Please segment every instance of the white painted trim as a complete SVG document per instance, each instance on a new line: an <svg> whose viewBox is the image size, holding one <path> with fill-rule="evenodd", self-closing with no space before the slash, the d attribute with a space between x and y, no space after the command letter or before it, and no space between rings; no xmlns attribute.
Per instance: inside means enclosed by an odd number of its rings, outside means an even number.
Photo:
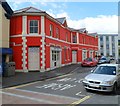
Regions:
<svg viewBox="0 0 120 106"><path fill-rule="evenodd" d="M72 44L70 42L66 42L66 41L54 38L50 36L45 35L47 36L45 37L53 40L56 40L60 42L61 42L68 44Z"/></svg>
<svg viewBox="0 0 120 106"><path fill-rule="evenodd" d="M27 34L27 16L22 16L22 44L23 45L22 50L22 64L23 70L24 72L28 72L26 65L27 65L27 60L26 59L27 57L26 56L27 50L26 49L27 45L26 44L27 40L26 37L23 37L24 36L28 35Z"/></svg>
<svg viewBox="0 0 120 106"><path fill-rule="evenodd" d="M53 40L56 40L60 42L62 42L67 44L80 45L80 46L90 46L90 47L98 47L98 46L93 46L94 45L82 44L82 43L80 43L78 44L78 43L72 43L72 39L71 39L71 42L67 42L63 40L57 39L47 35L46 36L42 35L41 34L39 35L39 34L38 35L29 35L28 33L27 35L14 35L14 36L11 36L11 38L14 38L14 37L45 37L45 38L48 38ZM73 38L71 37L71 38Z"/></svg>
<svg viewBox="0 0 120 106"><path fill-rule="evenodd" d="M45 21L44 16L41 16L41 35L45 35Z"/></svg>
<svg viewBox="0 0 120 106"><path fill-rule="evenodd" d="M27 34L25 35L11 35L10 38L21 37L41 37L43 35L39 34Z"/></svg>
<svg viewBox="0 0 120 106"><path fill-rule="evenodd" d="M25 35L28 33L27 32L27 16L22 16L22 35L26 34Z"/></svg>
<svg viewBox="0 0 120 106"><path fill-rule="evenodd" d="M41 49L42 47L41 54L42 54L41 59L42 59L41 64L42 64L41 69L40 71L43 72L45 71L45 59L46 61L45 56L45 28L44 30L45 26L45 20L44 16L41 16L41 33L42 37L41 42L42 44Z"/></svg>

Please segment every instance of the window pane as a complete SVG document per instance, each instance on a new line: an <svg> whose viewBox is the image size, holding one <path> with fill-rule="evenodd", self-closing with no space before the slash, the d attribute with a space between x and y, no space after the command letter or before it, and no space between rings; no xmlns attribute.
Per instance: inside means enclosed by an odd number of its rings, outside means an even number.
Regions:
<svg viewBox="0 0 120 106"><path fill-rule="evenodd" d="M30 20L30 24L29 28L30 26L30 31L28 32L33 33L38 33L38 20Z"/></svg>
<svg viewBox="0 0 120 106"><path fill-rule="evenodd" d="M34 27L34 33L38 33L38 27Z"/></svg>
<svg viewBox="0 0 120 106"><path fill-rule="evenodd" d="M34 21L34 26L38 26L38 21Z"/></svg>
<svg viewBox="0 0 120 106"><path fill-rule="evenodd" d="M32 21L30 21L30 26L33 26L34 24L34 22Z"/></svg>
<svg viewBox="0 0 120 106"><path fill-rule="evenodd" d="M30 27L30 33L33 33L33 27Z"/></svg>

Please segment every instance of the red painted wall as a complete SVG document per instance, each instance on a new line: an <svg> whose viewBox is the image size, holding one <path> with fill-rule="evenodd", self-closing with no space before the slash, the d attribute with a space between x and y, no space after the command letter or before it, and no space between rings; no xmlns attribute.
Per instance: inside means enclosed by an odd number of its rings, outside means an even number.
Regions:
<svg viewBox="0 0 120 106"><path fill-rule="evenodd" d="M13 35L17 35L22 34L22 16L15 16L17 17L12 17L10 20L10 35L12 36Z"/></svg>
<svg viewBox="0 0 120 106"><path fill-rule="evenodd" d="M16 69L22 69L22 38L20 37L16 38L12 38L10 39L11 43L11 47L13 50L13 61L15 61L16 67ZM15 45L14 46L14 44L15 44Z"/></svg>

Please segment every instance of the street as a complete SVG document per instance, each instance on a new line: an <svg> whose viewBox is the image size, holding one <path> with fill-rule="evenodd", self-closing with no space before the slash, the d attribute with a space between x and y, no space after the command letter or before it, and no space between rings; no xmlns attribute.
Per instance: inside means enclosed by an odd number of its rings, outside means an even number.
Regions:
<svg viewBox="0 0 120 106"><path fill-rule="evenodd" d="M90 73L90 69L91 70L95 67L89 67L91 68L85 67L79 67L81 66L77 67L76 68L72 73L55 78L44 80L46 81L40 81L23 85L15 87L13 87L5 89L2 90L3 99L3 104L116 104L116 105L120 103L120 92L118 92L118 95L114 95L111 93L106 93L91 91L87 92L84 88L82 84L82 81L85 76ZM119 97L119 101L118 99Z"/></svg>

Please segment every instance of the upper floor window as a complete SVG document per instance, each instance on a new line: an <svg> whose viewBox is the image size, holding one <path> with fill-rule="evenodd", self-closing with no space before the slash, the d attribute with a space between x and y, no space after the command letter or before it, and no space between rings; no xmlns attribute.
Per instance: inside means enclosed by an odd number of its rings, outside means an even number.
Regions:
<svg viewBox="0 0 120 106"><path fill-rule="evenodd" d="M68 42L69 41L68 37L68 33L66 31L66 41Z"/></svg>
<svg viewBox="0 0 120 106"><path fill-rule="evenodd" d="M84 45L85 43L85 37L82 37L83 43Z"/></svg>
<svg viewBox="0 0 120 106"><path fill-rule="evenodd" d="M54 25L50 24L50 36L53 36L53 26Z"/></svg>
<svg viewBox="0 0 120 106"><path fill-rule="evenodd" d="M103 36L100 36L100 41L103 41Z"/></svg>
<svg viewBox="0 0 120 106"><path fill-rule="evenodd" d="M108 43L109 39L109 36L106 36L106 40Z"/></svg>
<svg viewBox="0 0 120 106"><path fill-rule="evenodd" d="M30 20L29 29L29 33L38 33L38 20Z"/></svg>
<svg viewBox="0 0 120 106"><path fill-rule="evenodd" d="M75 35L73 35L73 43L77 43L77 36Z"/></svg>
<svg viewBox="0 0 120 106"><path fill-rule="evenodd" d="M59 28L57 26L56 31L56 38L59 38Z"/></svg>

